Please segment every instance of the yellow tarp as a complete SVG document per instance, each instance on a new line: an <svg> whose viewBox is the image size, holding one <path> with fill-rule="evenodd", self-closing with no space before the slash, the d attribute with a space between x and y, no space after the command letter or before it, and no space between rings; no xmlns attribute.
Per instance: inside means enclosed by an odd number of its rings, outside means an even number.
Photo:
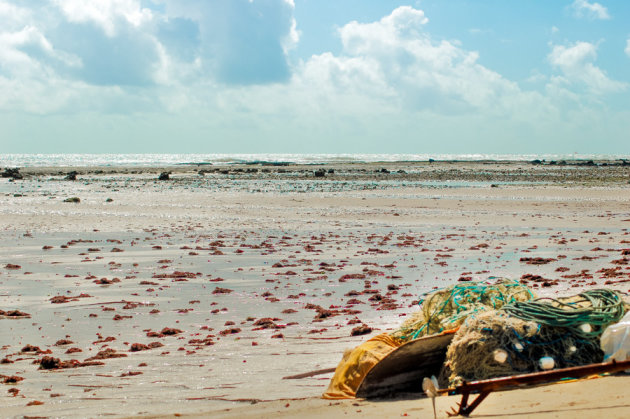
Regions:
<svg viewBox="0 0 630 419"><path fill-rule="evenodd" d="M338 366L326 392L321 396L325 399L343 399L354 398L358 389L364 378L371 369L386 356L400 346L403 342L386 334L381 334L372 338L355 348L350 352L345 354Z"/></svg>

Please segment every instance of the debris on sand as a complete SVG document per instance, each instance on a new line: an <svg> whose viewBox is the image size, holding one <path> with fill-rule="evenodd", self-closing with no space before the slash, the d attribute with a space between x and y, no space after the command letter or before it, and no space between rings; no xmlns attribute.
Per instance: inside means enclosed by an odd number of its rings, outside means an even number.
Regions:
<svg viewBox="0 0 630 419"><path fill-rule="evenodd" d="M17 310L7 310L9 311L0 310L0 318L4 318L2 317L14 319L25 318L29 318L32 316L28 313Z"/></svg>
<svg viewBox="0 0 630 419"><path fill-rule="evenodd" d="M107 359L116 358L127 357L127 354L121 353L116 352L116 350L109 348L100 351L95 355L86 359L86 361L89 361Z"/></svg>
<svg viewBox="0 0 630 419"><path fill-rule="evenodd" d="M363 324L352 329L351 334L351 336L356 336L363 335L371 333L373 329L367 325Z"/></svg>
<svg viewBox="0 0 630 419"><path fill-rule="evenodd" d="M104 365L104 363L96 361L91 363L88 359L86 362L82 362L75 360L61 361L59 358L55 358L51 356L45 356L35 362L40 364L40 369L44 369L48 370L55 369L65 369L83 367Z"/></svg>

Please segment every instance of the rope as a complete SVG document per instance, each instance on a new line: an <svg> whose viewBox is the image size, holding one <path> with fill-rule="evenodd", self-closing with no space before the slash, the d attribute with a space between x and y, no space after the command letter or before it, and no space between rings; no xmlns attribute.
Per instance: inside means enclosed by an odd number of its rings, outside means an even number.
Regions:
<svg viewBox="0 0 630 419"><path fill-rule="evenodd" d="M515 317L528 321L532 321L549 326L567 328L580 337L587 338L599 336L603 331L603 327L616 322L623 317L625 310L624 302L616 291L605 289L595 289L585 291L577 295L574 301L569 302L565 300L549 298L541 298L529 301L515 301L502 307L501 310ZM582 327L587 324L591 327Z"/></svg>
<svg viewBox="0 0 630 419"><path fill-rule="evenodd" d="M542 370L542 358L550 358L554 369L603 361L603 354L599 342L599 337L607 325L617 322L625 313L625 304L618 292L606 289L587 290L573 297L555 299L551 298L540 298L528 301L514 301L496 310L470 316L455 335L448 349L445 363L440 377L443 382L455 385L465 380L475 380Z"/></svg>
<svg viewBox="0 0 630 419"><path fill-rule="evenodd" d="M411 320L404 323L399 330L392 334L397 337L404 340L411 340L431 334L458 327L470 315L492 309L496 309L506 304L531 299L533 295L529 288L515 281L504 279L500 279L494 284L490 284L478 282L468 282L464 284L456 284L447 288L423 295L428 297L419 301L421 311L413 315Z"/></svg>

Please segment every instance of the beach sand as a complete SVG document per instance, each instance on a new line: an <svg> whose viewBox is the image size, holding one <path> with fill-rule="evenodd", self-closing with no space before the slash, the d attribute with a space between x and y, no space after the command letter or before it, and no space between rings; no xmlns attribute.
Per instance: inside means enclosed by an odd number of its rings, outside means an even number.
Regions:
<svg viewBox="0 0 630 419"><path fill-rule="evenodd" d="M630 248L630 171L627 165L574 162L561 165L497 162L406 163L325 165L322 178L313 175L321 167L248 165L223 167L190 165L164 168L24 168L25 180L0 179L0 310L19 310L31 316L0 319L0 374L24 380L3 385L0 397L1 417L185 416L242 417L399 416L432 417L431 402L424 398L374 402L355 400L337 402L318 399L329 383L330 373L297 380L282 380L286 376L336 366L344 351L373 335L394 330L416 308L420 294L454 284L460 279L487 280L492 277L519 279L528 273L540 277L528 283L541 295L565 295L604 285L627 293L630 289L630 269L622 250ZM629 409L622 391L630 382L624 375L492 394L475 412L474 416L501 416L513 413L525 417L625 417ZM104 364L42 370L34 362L46 356L81 363L106 349L113 349L94 360ZM443 418L459 397L438 397L438 415ZM352 329L363 323L373 329L371 335L351 336ZM535 266L519 259L540 257L553 260ZM63 179L72 169L79 172L76 182ZM170 170L170 181L157 181L158 173ZM76 196L81 202L63 202Z"/></svg>

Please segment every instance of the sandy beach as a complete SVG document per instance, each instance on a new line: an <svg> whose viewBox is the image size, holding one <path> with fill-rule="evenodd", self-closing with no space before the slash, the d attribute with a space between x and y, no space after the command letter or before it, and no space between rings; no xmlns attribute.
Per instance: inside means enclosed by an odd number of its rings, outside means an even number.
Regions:
<svg viewBox="0 0 630 419"><path fill-rule="evenodd" d="M468 279L483 281L497 276L524 281L542 296L570 295L589 288L605 287L630 292L630 264L623 251L630 247L630 166L621 161L570 162L421 162L313 165L184 165L169 167L80 167L22 168L23 180L0 179L0 311L19 310L23 315L0 316L0 377L6 377L0 393L0 417L172 417L342 417L432 417L431 401L420 395L393 401L321 401L332 372L297 380L282 380L287 376L336 366L345 350L378 333L394 331L416 307L421 294ZM622 375L493 394L473 413L475 417L500 417L511 414L523 417L626 417L630 408L624 393L630 378ZM460 397L438 397L438 417L444 417ZM372 332L352 337L352 330L365 324ZM43 357L58 358L53 368L44 368ZM530 264L521 258L546 258L545 264ZM170 180L157 180L161 172L170 172ZM76 180L64 179L75 170Z"/></svg>

